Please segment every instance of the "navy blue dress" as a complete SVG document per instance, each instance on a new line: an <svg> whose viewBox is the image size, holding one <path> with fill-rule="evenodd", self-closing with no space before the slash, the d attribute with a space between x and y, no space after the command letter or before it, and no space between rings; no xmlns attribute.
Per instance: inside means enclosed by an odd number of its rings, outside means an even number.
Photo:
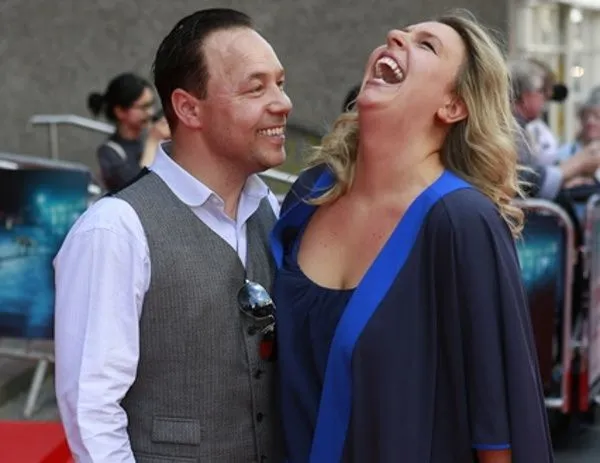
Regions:
<svg viewBox="0 0 600 463"><path fill-rule="evenodd" d="M446 172L414 201L355 290L346 292L329 291L312 284L296 266L297 243L315 208L302 200L331 186L332 175L320 166L304 173L292 188L282 207L282 215L272 234L272 249L279 269L273 292L277 308L278 344L282 416L287 458L290 462L461 463L474 460L475 450L511 448L513 463L547 463L553 460L528 310L513 239L493 204L483 195L450 172Z"/></svg>
<svg viewBox="0 0 600 463"><path fill-rule="evenodd" d="M331 342L341 316L354 290L335 290L321 287L308 278L299 267L297 258L300 241L304 227L290 245L289 251L285 254L283 264L278 275L278 279L273 289L273 298L286 309L278 312L278 349L285 352L285 362L279 363L280 385L280 399L283 413L287 418L285 428L292 431L284 435L289 463L303 463L308 462L314 430L317 423L317 416Z"/></svg>

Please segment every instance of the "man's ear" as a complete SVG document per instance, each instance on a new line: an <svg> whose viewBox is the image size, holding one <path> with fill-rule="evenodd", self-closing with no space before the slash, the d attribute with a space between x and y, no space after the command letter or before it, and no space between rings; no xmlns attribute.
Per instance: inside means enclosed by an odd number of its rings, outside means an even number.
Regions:
<svg viewBox="0 0 600 463"><path fill-rule="evenodd" d="M445 124L453 124L460 121L464 119L468 116L468 110L466 105L463 99L455 95L450 98L445 105L438 109L437 113L437 117Z"/></svg>
<svg viewBox="0 0 600 463"><path fill-rule="evenodd" d="M196 97L182 89L175 89L171 95L171 102L173 110L179 122L180 123L189 128L196 129L201 129L203 125L203 108L202 101Z"/></svg>

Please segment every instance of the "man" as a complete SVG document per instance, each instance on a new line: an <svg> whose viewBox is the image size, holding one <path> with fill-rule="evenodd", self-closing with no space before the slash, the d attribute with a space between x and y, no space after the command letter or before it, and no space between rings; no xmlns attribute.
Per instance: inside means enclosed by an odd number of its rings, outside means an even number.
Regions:
<svg viewBox="0 0 600 463"><path fill-rule="evenodd" d="M91 207L72 229L56 259L56 395L70 446L78 462L277 462L276 417L272 392L272 364L261 357L269 320L250 317L242 295L250 294L245 278L270 289L274 269L266 238L276 218L277 201L255 174L284 162L284 127L292 104L283 89L284 71L270 45L254 30L249 16L230 9L210 9L194 13L177 23L158 49L153 68L155 84L173 135L171 143L162 144L153 166L128 187Z"/></svg>
<svg viewBox="0 0 600 463"><path fill-rule="evenodd" d="M557 152L559 147L558 140L546 122L546 109L545 107L539 117L527 123L525 127L531 141L538 160L540 164L547 165L555 164L558 160ZM544 73L544 79L543 86L545 90L546 100L561 103L568 97L568 88L562 84L556 82L556 77L550 66L546 63L540 60L529 58L528 61L541 68Z"/></svg>
<svg viewBox="0 0 600 463"><path fill-rule="evenodd" d="M522 171L523 180L530 185L528 192L529 196L552 200L556 199L561 189L579 178L592 175L600 166L600 154L591 149L576 155L556 166L545 166L539 163L528 139L525 128L528 123L540 117L548 98L548 90L545 85L545 69L528 59L512 62L510 67L513 98L513 111L520 128L517 141L517 147L520 164L529 169Z"/></svg>

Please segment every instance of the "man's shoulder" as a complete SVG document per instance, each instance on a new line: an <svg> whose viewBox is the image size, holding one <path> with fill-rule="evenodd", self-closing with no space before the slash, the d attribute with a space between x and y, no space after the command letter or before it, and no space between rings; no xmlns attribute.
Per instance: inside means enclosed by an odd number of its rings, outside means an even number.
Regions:
<svg viewBox="0 0 600 463"><path fill-rule="evenodd" d="M137 214L131 205L127 202L113 196L107 196L100 199L93 204L80 216L71 229L70 234L78 234L101 229L122 235L138 235L141 227Z"/></svg>

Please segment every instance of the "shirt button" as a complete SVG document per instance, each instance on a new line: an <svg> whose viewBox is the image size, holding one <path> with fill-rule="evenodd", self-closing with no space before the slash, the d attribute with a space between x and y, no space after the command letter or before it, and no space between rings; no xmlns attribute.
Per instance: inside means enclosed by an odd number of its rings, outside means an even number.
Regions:
<svg viewBox="0 0 600 463"><path fill-rule="evenodd" d="M261 457L261 463L265 462L267 461L267 457L263 455Z"/></svg>
<svg viewBox="0 0 600 463"><path fill-rule="evenodd" d="M254 378L256 379L260 379L264 372L263 370L257 369L254 374Z"/></svg>
<svg viewBox="0 0 600 463"><path fill-rule="evenodd" d="M261 423L264 417L263 413L259 412L258 414L257 412L256 418L257 422Z"/></svg>
<svg viewBox="0 0 600 463"><path fill-rule="evenodd" d="M253 336L255 335L257 331L256 327L252 326L251 326L247 328L247 334L251 336Z"/></svg>

